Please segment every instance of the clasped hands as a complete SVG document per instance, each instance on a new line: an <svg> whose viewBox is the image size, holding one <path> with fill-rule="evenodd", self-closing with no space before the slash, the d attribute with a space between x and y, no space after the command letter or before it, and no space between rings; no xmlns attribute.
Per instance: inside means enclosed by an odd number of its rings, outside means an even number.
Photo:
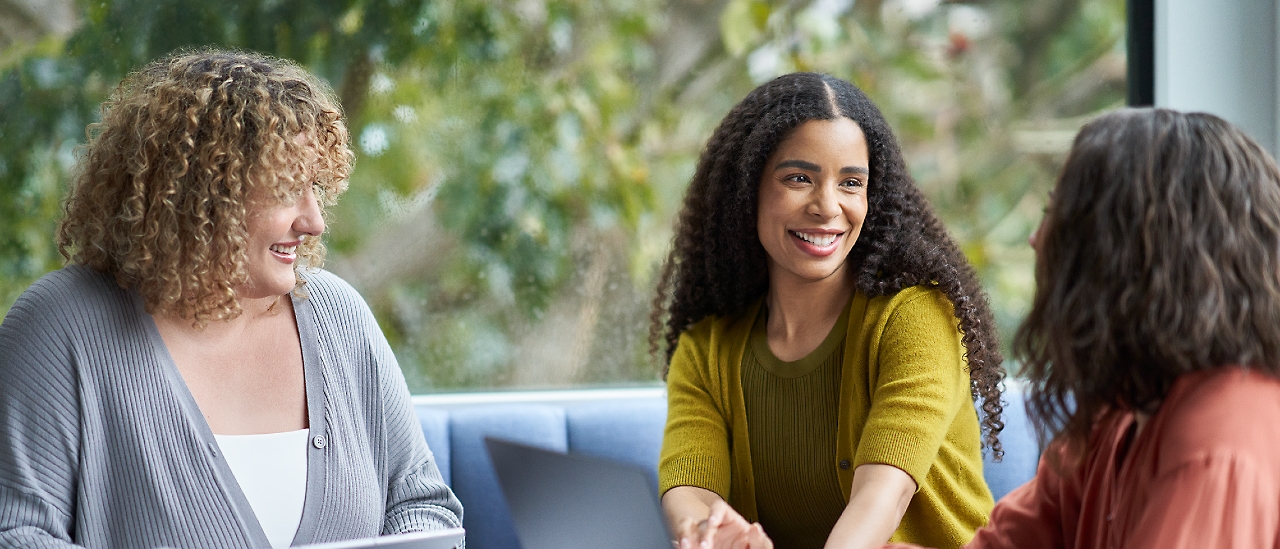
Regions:
<svg viewBox="0 0 1280 549"><path fill-rule="evenodd" d="M677 549L773 549L773 543L764 532L759 523L750 523L723 500L717 500L710 505L710 513L707 519L696 521L691 518L682 521L676 525L676 539L673 543Z"/></svg>

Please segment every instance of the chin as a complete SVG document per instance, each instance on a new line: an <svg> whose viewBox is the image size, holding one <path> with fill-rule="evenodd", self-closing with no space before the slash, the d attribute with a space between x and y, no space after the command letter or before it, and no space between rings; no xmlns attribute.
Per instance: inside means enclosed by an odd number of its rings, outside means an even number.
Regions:
<svg viewBox="0 0 1280 549"><path fill-rule="evenodd" d="M803 275L807 279L814 282L824 281L842 272L842 264L831 267L822 267L813 269Z"/></svg>
<svg viewBox="0 0 1280 549"><path fill-rule="evenodd" d="M240 297L248 299L260 299L284 296L290 293L295 288L295 279L291 278L286 282L282 280L250 285L240 293Z"/></svg>
<svg viewBox="0 0 1280 549"><path fill-rule="evenodd" d="M287 295L293 290L296 284L294 279L290 279L287 284L283 283L276 287L272 288L272 295L278 296L282 296Z"/></svg>

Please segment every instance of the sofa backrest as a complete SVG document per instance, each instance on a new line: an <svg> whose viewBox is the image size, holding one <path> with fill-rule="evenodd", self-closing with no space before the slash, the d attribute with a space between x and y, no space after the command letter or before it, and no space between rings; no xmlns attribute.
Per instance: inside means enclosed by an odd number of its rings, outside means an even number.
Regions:
<svg viewBox="0 0 1280 549"><path fill-rule="evenodd" d="M463 503L468 549L516 549L520 547L504 500L483 445L483 437L491 436L561 451L575 452L636 464L647 470L656 489L656 468L666 416L666 399L663 387L652 388L431 395L415 397L416 411L442 474ZM1004 461L996 464L987 455L983 473L996 499L1033 477L1040 453L1025 418L1020 384L1013 381L1005 391L1005 428L1001 436L1005 451Z"/></svg>

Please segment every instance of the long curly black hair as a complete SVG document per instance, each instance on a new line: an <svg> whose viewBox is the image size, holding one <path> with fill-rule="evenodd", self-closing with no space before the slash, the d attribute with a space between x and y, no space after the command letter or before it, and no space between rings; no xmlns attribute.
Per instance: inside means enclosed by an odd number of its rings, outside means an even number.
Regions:
<svg viewBox="0 0 1280 549"><path fill-rule="evenodd" d="M939 288L954 305L970 372L972 398L982 400L984 443L998 460L1003 452L997 435L1003 428L1000 384L1005 376L992 314L974 271L907 172L900 148L882 114L860 89L841 79L816 73L793 73L776 78L752 91L726 115L709 140L701 156L676 224L673 248L662 268L653 304L649 338L651 353L662 358L664 378L680 334L706 317L739 314L768 291L767 255L758 238L756 217L759 182L764 165L779 143L804 122L844 117L853 120L865 134L869 155L868 211L859 236L848 257L857 289L870 297L890 295L915 285Z"/></svg>

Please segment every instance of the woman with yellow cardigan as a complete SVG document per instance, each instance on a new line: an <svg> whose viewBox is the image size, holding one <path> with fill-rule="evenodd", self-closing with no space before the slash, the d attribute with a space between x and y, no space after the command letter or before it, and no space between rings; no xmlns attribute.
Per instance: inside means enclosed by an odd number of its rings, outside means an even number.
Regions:
<svg viewBox="0 0 1280 549"><path fill-rule="evenodd" d="M1001 362L991 314L972 269L907 173L899 146L878 109L852 84L827 75L799 73L782 76L755 89L724 118L703 151L677 223L673 249L661 273L650 336L655 351L665 343L669 407L659 470L663 506L681 547L863 548L901 540L947 549L963 545L986 521L994 502L982 476L982 444L999 456ZM983 419L974 409L980 399Z"/></svg>

